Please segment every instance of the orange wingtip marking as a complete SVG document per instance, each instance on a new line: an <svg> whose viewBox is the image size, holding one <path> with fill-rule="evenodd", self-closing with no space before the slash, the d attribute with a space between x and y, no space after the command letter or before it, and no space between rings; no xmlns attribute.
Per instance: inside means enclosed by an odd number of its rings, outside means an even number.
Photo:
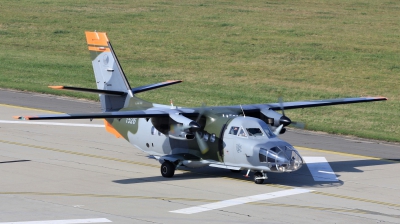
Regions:
<svg viewBox="0 0 400 224"><path fill-rule="evenodd" d="M14 119L23 120L29 120L34 117L32 116L13 116Z"/></svg>
<svg viewBox="0 0 400 224"><path fill-rule="evenodd" d="M104 52L110 52L110 49L109 48L101 47L94 47L90 46L87 48L91 51Z"/></svg>
<svg viewBox="0 0 400 224"><path fill-rule="evenodd" d="M65 87L63 86L48 86L49 88L56 89L62 89Z"/></svg>
<svg viewBox="0 0 400 224"><path fill-rule="evenodd" d="M180 82L182 82L182 80L168 80L161 83L167 84L166 83Z"/></svg>
<svg viewBox="0 0 400 224"><path fill-rule="evenodd" d="M116 138L123 138L123 136L111 125L108 121L104 120L105 127L106 131L107 131L112 134L114 134Z"/></svg>
<svg viewBox="0 0 400 224"><path fill-rule="evenodd" d="M108 44L107 42L109 41L107 36L105 32L94 32L86 31L85 34L86 34L87 44L91 45L108 46Z"/></svg>
<svg viewBox="0 0 400 224"><path fill-rule="evenodd" d="M388 100L388 98L384 97L372 97L376 99L381 99Z"/></svg>
<svg viewBox="0 0 400 224"><path fill-rule="evenodd" d="M388 100L388 98L381 96L375 97L377 96L368 96L363 98L368 98L379 99Z"/></svg>

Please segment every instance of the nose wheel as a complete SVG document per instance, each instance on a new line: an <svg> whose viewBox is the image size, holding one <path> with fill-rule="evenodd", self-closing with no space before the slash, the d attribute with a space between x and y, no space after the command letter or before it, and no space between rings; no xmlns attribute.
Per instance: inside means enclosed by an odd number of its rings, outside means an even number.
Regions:
<svg viewBox="0 0 400 224"><path fill-rule="evenodd" d="M161 168L161 173L163 177L169 178L173 176L174 176L174 174L176 167L174 164L169 161L164 161L166 162L162 163Z"/></svg>
<svg viewBox="0 0 400 224"><path fill-rule="evenodd" d="M254 173L254 182L257 184L262 184L266 178L267 179L268 179L267 174L263 172L258 172L260 171Z"/></svg>

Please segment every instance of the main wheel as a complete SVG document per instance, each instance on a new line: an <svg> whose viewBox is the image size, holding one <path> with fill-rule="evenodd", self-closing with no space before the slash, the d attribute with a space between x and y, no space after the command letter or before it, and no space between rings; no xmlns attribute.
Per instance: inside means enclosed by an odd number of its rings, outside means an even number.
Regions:
<svg viewBox="0 0 400 224"><path fill-rule="evenodd" d="M264 179L256 179L259 178L263 177L263 174L260 172L256 172L254 175L254 182L257 184L262 184L264 181Z"/></svg>
<svg viewBox="0 0 400 224"><path fill-rule="evenodd" d="M172 163L168 161L165 161L161 166L161 173L163 177L169 178L173 176L175 171L175 165Z"/></svg>

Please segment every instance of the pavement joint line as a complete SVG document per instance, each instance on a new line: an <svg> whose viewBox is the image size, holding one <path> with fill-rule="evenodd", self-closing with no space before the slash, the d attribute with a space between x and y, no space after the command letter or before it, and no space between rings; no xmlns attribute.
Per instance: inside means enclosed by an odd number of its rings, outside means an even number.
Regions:
<svg viewBox="0 0 400 224"><path fill-rule="evenodd" d="M126 160L109 157L102 156L84 153L70 151L66 150L51 148L50 147L38 146L30 144L21 143L4 140L1 140L0 138L0 143L10 144L33 148L42 149L50 151L59 152L64 153L77 155L89 157L102 159L115 161L133 164L146 166L153 167L158 167L156 168L160 167L155 165L132 161L130 160Z"/></svg>
<svg viewBox="0 0 400 224"><path fill-rule="evenodd" d="M92 218L90 219L77 219L59 220L49 220L33 221L29 221L5 222L0 222L0 224L73 224L92 223L106 223L113 222L108 219L104 218Z"/></svg>
<svg viewBox="0 0 400 224"><path fill-rule="evenodd" d="M320 152L332 154L338 155L347 156L358 158L367 159L377 160L390 162L393 163L400 163L400 161L398 161L387 159L376 157L359 155L350 153L338 152L330 150L321 149L311 148L299 146L294 146L296 149L307 150L307 151Z"/></svg>
<svg viewBox="0 0 400 224"><path fill-rule="evenodd" d="M61 114L61 112L54 111L48 110L39 109L35 108L21 106L17 106L9 104L4 104L0 103L0 106L8 107L13 108L28 110L32 110L44 112L49 113Z"/></svg>
<svg viewBox="0 0 400 224"><path fill-rule="evenodd" d="M47 150L56 152L60 152L69 154L73 154L83 156L102 159L116 161L126 163L151 167L159 168L159 166L145 163L128 160L119 159L110 157L101 156L89 154L58 149L47 147L38 146L29 144L14 142L0 139L0 143L10 144L29 147L34 148ZM377 204L391 206L400 208L400 204L389 203L372 200L353 197L333 194L317 191L311 192L312 193L327 196L352 200L359 201L367 202ZM285 189L293 189L293 187L283 185L275 184L268 184L268 186ZM245 180L228 177L221 176L221 178L238 181L245 182L253 182L251 181ZM187 171L183 170L183 172L190 172L192 171ZM206 174L201 174L204 175L213 176Z"/></svg>
<svg viewBox="0 0 400 224"><path fill-rule="evenodd" d="M209 199L185 198L164 197L146 196L122 195L112 195L90 194L66 193L56 193L34 192L0 192L0 195L32 195L55 196L78 197L108 198L134 199L152 200L152 199L156 200L177 201L184 201L203 202L207 202L211 203L220 201L221 200ZM350 209L334 208L311 206L304 205L284 204L279 203L257 202L250 202L246 204L260 206L275 206L291 208L296 208L317 210L324 211L341 212L350 213L369 214L366 211L357 209Z"/></svg>
<svg viewBox="0 0 400 224"><path fill-rule="evenodd" d="M327 193L319 191L312 191L314 192L310 192L310 193L333 197L347 199L357 201L367 202L370 203L383 205L395 207L400 208L400 204L396 204L392 203L382 202L374 200L360 198L348 196L340 195L329 193Z"/></svg>

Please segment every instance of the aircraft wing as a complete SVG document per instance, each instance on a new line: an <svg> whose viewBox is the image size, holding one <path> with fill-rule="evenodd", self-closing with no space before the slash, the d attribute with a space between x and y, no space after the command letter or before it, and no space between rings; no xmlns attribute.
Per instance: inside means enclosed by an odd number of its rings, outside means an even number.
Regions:
<svg viewBox="0 0 400 224"><path fill-rule="evenodd" d="M22 120L40 120L63 119L92 119L115 118L142 118L163 117L167 117L173 114L180 114L184 116L197 116L202 109L203 108L179 108L175 109L159 108L153 108L146 110L120 111L113 112L95 113L69 114L54 114L56 115L49 114L33 116L14 116L14 118ZM282 103L284 109L293 109L325 106L356 103L379 101L388 100L384 97L360 97L358 98L344 98L323 100L307 101L285 102ZM250 112L259 111L263 109L280 110L281 108L280 103L271 103L269 104L261 104L243 105L242 107L245 112ZM222 106L223 107L211 107L208 109L232 109L236 111L240 111L242 106L230 106L226 107Z"/></svg>
<svg viewBox="0 0 400 224"><path fill-rule="evenodd" d="M381 101L387 100L387 98L383 97L359 97L357 98L345 98L331 99L323 100L307 101L287 102L283 102L282 106L283 105L284 109L295 109L302 108L315 107L326 106L344 104L360 103L364 102ZM273 110L278 110L282 109L280 103L273 103L271 104L267 104L268 107Z"/></svg>
<svg viewBox="0 0 400 224"><path fill-rule="evenodd" d="M178 113L184 115L197 115L199 114L192 109L164 109L166 110L160 109L137 110L131 111L119 111L113 112L93 113L71 114L49 114L30 116L14 116L15 119L26 120L42 120L65 119L93 119L114 118L140 118L163 117L167 117L171 115L169 114L174 114Z"/></svg>
<svg viewBox="0 0 400 224"><path fill-rule="evenodd" d="M329 106L333 105L346 104L358 103L378 101L383 101L388 99L384 97L357 97L355 98L341 98L321 100L305 101L283 102L282 105L285 110L290 109L295 109L313 107ZM221 106L206 108L209 109L218 110L222 110L222 109L235 111L240 113L242 109L246 113L258 112L262 110L281 110L281 103L269 103L267 104L251 104L245 105L225 106ZM195 110L200 108L191 108Z"/></svg>

